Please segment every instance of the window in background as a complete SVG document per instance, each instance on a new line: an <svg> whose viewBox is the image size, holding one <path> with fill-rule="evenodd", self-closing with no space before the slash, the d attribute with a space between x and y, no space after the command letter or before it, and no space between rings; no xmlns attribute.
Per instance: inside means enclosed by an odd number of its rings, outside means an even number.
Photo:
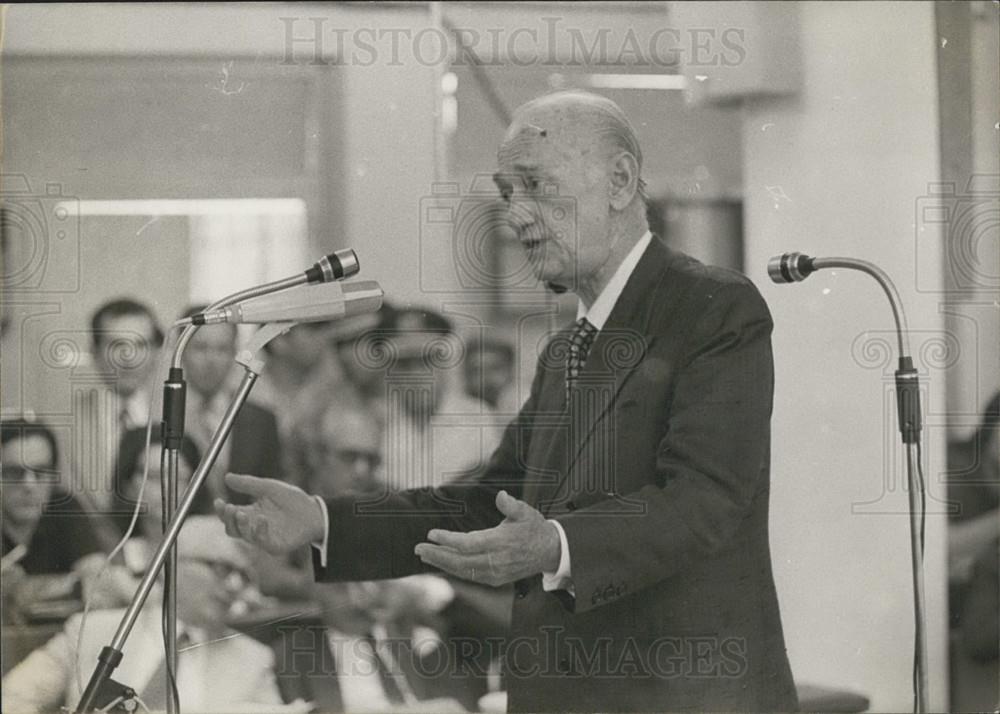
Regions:
<svg viewBox="0 0 1000 714"><path fill-rule="evenodd" d="M187 231L188 281L186 303L212 302L228 294L255 284L281 278L302 270L309 262L306 203L298 198L273 199L160 199L138 200L88 200L65 204L68 209L78 212L80 216L110 224L129 219L143 219L139 231L102 230L103 235L127 235L137 239L150 227L161 222L182 222Z"/></svg>

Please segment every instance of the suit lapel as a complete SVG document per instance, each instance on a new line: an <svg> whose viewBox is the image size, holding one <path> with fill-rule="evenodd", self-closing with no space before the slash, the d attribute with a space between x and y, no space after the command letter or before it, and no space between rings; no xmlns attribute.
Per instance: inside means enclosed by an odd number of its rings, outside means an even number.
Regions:
<svg viewBox="0 0 1000 714"><path fill-rule="evenodd" d="M567 445L565 380L566 376L566 352L570 333L569 329L562 329L546 344L537 367L543 372L537 410L531 416L532 432L527 459L523 498L528 504L536 505L539 494L551 491L560 479L559 465L564 459L559 458L560 453L566 454Z"/></svg>
<svg viewBox="0 0 1000 714"><path fill-rule="evenodd" d="M559 473L559 479L548 488L540 489L536 496L540 509L545 513L557 501L570 472L583 451L589 445L607 454L614 436L612 430L602 430L598 444L592 438L595 427L612 407L620 391L639 366L655 339L648 328L653 311L662 300L666 271L676 256L654 236L591 348L579 380L579 388L574 392L572 404L567 405L564 386L565 360L562 369L563 378L560 382L563 413L568 415L564 428L557 432L566 443L561 459L559 450L549 449L545 465ZM606 468L614 469L609 462Z"/></svg>

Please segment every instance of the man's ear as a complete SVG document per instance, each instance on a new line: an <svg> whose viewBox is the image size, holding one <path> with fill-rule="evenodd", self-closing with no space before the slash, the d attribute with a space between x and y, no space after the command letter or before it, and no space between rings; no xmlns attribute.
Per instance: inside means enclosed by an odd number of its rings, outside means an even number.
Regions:
<svg viewBox="0 0 1000 714"><path fill-rule="evenodd" d="M623 151L612 159L609 175L609 204L616 211L624 210L632 201L638 189L639 175L639 168L636 158L629 152Z"/></svg>

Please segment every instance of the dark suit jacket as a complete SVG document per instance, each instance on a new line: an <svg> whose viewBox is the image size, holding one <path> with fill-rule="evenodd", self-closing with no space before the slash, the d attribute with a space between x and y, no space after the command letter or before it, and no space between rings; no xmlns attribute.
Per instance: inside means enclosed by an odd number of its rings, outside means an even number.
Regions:
<svg viewBox="0 0 1000 714"><path fill-rule="evenodd" d="M52 493L27 546L27 554L18 562L28 575L69 573L78 559L90 554L102 551L101 544L95 525L95 516L85 511L75 497L60 489ZM2 536L2 554L6 555L17 546L4 532Z"/></svg>
<svg viewBox="0 0 1000 714"><path fill-rule="evenodd" d="M540 575L516 583L505 665L510 711L679 710L794 710L797 704L784 644L768 546L769 449L773 383L770 313L755 287L742 275L701 264L653 239L591 349L575 395L568 405L564 387L567 331L556 336L541 355L529 399L509 428L483 476L474 484L389 494L376 504L343 497L329 501L330 532L327 570L316 568L319 579L361 580L402 575L424 569L412 551L432 527L469 531L498 524L494 495L503 487L562 523L568 541L575 594L543 592Z"/></svg>

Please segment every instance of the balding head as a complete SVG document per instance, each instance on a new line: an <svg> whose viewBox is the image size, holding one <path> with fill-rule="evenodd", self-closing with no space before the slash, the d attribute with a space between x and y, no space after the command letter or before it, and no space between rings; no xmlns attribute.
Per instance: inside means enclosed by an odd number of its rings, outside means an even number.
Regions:
<svg viewBox="0 0 1000 714"><path fill-rule="evenodd" d="M525 103L517 109L499 153L502 161L504 150L508 151L520 141L542 138L551 139L589 155L598 148L605 159L624 151L634 157L639 172L638 188L641 198L645 199L645 183L641 177L643 159L641 149L634 129L624 112L614 101L596 94L577 90L571 90L548 94Z"/></svg>
<svg viewBox="0 0 1000 714"><path fill-rule="evenodd" d="M592 94L577 91L555 93L531 101L517 109L498 153L499 170L494 179L510 207L507 217L526 250L530 264L540 280L572 290L589 305L636 242L647 231L643 183L640 177L642 154L634 131L623 111L611 100Z"/></svg>

